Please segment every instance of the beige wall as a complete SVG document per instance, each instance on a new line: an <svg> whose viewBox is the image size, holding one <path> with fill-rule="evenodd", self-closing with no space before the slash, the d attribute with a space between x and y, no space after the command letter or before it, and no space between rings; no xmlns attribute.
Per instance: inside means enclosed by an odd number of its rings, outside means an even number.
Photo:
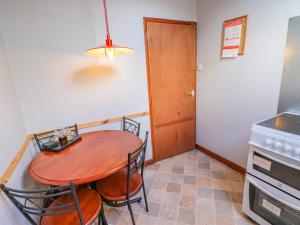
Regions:
<svg viewBox="0 0 300 225"><path fill-rule="evenodd" d="M283 58L289 18L300 14L300 2L296 0L287 0L283 1L277 0L200 0L198 6L198 62L203 64L204 70L198 73L197 118L197 143L238 164L245 167L247 158L249 137L251 125L255 122L276 114L282 73ZM246 51L245 55L234 59L220 59L220 50L223 21L248 14L249 18Z"/></svg>
<svg viewBox="0 0 300 225"><path fill-rule="evenodd" d="M197 0L132 0L128 1L114 0L108 1L112 39L117 44L127 45L135 49L134 54L117 58L112 61L102 58L98 59L89 57L82 54L85 49L97 46L104 42L105 34L102 1L96 0L62 0L58 1L42 0L29 0L25 1L13 0L3 0L0 4L0 18L7 47L8 54L12 68L12 72L20 102L26 128L31 132L54 128L74 123L86 122L109 118L120 115L148 111L148 97L144 43L143 22L143 16L197 21ZM150 130L149 117L140 118L144 130ZM146 158L151 158L151 145ZM112 128L119 128L120 124L114 124Z"/></svg>
<svg viewBox="0 0 300 225"><path fill-rule="evenodd" d="M2 174L21 144L26 133L59 127L77 122L78 123L104 119L120 115L148 111L148 98L144 44L143 21L143 16L197 21L197 0L132 0L128 1L118 0L108 0L109 12L111 19L111 33L114 43L131 46L136 50L133 55L121 57L111 61L104 58L99 59L88 57L82 54L85 49L94 47L104 42L105 36L102 3L98 0L0 0L0 28L2 32L0 43L0 150L0 173ZM24 220L15 209L10 207L9 201L0 194L0 214L1 224L20 224ZM26 170L27 165L34 154L34 150L29 150L8 185L15 186L26 186L34 182L28 180ZM142 123L142 135L150 129L149 116L137 119ZM120 129L120 123L115 123L95 129ZM147 153L147 158L152 158L151 145ZM4 42L6 49L4 53Z"/></svg>
<svg viewBox="0 0 300 225"><path fill-rule="evenodd" d="M25 135L25 128L19 105L19 102L17 98L15 88L12 80L9 62L7 58L6 50L2 36L1 29L0 32L0 128L1 126L0 135L0 174L2 175L5 170L23 142L23 139ZM0 197L0 224L5 224L9 225L14 224L25 224L23 218L18 211L16 212L15 208L1 192ZM16 187L25 186L28 184L28 178L26 175L26 170L27 164L30 159L30 150L25 156L23 161L17 168L17 172L11 179L8 185Z"/></svg>

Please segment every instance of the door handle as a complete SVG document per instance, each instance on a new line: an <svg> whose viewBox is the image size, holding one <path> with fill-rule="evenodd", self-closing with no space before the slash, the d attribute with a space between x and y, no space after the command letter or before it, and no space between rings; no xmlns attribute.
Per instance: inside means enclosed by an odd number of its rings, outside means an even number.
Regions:
<svg viewBox="0 0 300 225"><path fill-rule="evenodd" d="M195 92L193 89L189 94L188 92L188 95L194 97L196 93Z"/></svg>

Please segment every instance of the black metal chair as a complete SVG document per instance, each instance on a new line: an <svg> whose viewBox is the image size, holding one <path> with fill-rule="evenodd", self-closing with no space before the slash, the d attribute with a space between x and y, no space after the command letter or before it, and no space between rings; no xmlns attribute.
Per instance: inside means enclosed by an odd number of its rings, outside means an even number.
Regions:
<svg viewBox="0 0 300 225"><path fill-rule="evenodd" d="M139 193L142 188L144 197L146 211L148 212L148 206L146 193L143 176L145 159L148 137L148 132L146 132L146 136L144 141L142 145L138 149L133 152L128 154L128 166L122 170L108 177L98 181L96 184L97 189L103 200L109 205L115 207L119 207L127 205L132 219L133 224L135 225L135 222L131 204L137 202L139 202L143 199L140 197L134 199L130 199Z"/></svg>
<svg viewBox="0 0 300 225"><path fill-rule="evenodd" d="M101 199L99 195L96 191L86 188L80 188L76 191L75 185L71 181L70 185L40 190L29 191L19 190L9 188L2 184L0 186L5 194L19 210L28 221L33 225L86 225L96 221L99 217L98 223L99 225L102 218L102 224L107 225L105 218ZM36 222L36 217L40 215L40 223Z"/></svg>
<svg viewBox="0 0 300 225"><path fill-rule="evenodd" d="M124 117L123 118L122 123L123 127L123 131L128 131L137 135L138 137L140 133L140 123L137 122L131 119Z"/></svg>
<svg viewBox="0 0 300 225"><path fill-rule="evenodd" d="M34 137L38 146L39 150L41 151L45 150L44 144L51 142L49 141L57 142L57 140L55 140L55 130L51 130L53 131L44 132L39 134L34 134ZM79 135L77 123L73 125L68 127L66 127L72 136L74 136L74 137Z"/></svg>

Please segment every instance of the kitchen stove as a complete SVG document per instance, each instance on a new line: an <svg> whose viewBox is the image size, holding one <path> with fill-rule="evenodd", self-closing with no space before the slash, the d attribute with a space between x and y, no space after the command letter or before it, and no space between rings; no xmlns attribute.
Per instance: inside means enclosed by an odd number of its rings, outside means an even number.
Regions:
<svg viewBox="0 0 300 225"><path fill-rule="evenodd" d="M249 142L250 146L247 167L247 171L244 190L243 207L243 212L258 223L264 225L300 225L300 115L293 113L283 113L276 116L253 125L251 131L251 136Z"/></svg>
<svg viewBox="0 0 300 225"><path fill-rule="evenodd" d="M265 149L269 151L277 153L296 160L300 161L300 115L295 114L291 113L284 113L253 125L251 137L249 143L250 145Z"/></svg>

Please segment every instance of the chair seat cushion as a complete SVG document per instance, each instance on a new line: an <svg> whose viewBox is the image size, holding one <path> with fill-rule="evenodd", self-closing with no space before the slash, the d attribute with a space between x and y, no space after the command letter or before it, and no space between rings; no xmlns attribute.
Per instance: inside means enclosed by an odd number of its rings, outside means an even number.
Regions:
<svg viewBox="0 0 300 225"><path fill-rule="evenodd" d="M98 191L102 197L106 200L113 201L121 201L126 200L127 188L127 168L124 168L124 169L106 178L102 179L97 182L97 187ZM135 195L141 190L143 182L141 175L137 172L134 172L130 177L130 194L129 196L131 197Z"/></svg>
<svg viewBox="0 0 300 225"><path fill-rule="evenodd" d="M98 216L100 212L102 204L101 199L99 195L96 191L86 188L82 188L77 190L77 194L79 201L80 207L85 224L88 225L92 224ZM46 216L42 217L41 221L41 225L80 225L79 215L77 210L72 211L72 212L64 214L52 216ZM49 207L59 206L61 202L63 204L69 202L73 202L73 197L65 195L60 197L55 201L51 203ZM69 200L68 197L72 197ZM50 211L53 212L55 211Z"/></svg>

